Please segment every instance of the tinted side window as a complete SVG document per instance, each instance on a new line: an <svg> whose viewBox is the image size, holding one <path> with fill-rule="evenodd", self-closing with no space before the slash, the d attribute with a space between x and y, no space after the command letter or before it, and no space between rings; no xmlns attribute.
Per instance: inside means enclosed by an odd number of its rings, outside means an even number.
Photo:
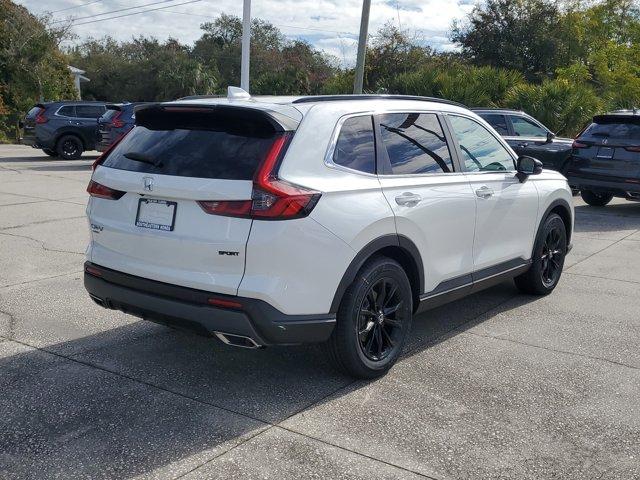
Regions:
<svg viewBox="0 0 640 480"><path fill-rule="evenodd" d="M450 115L450 120L454 135L458 140L463 160L468 171L497 171L514 170L514 163L510 154L494 136L485 128L475 121L465 117Z"/></svg>
<svg viewBox="0 0 640 480"><path fill-rule="evenodd" d="M519 136L530 137L541 137L546 138L547 132L536 124L525 118L517 116L511 116L510 119L511 119L515 135Z"/></svg>
<svg viewBox="0 0 640 480"><path fill-rule="evenodd" d="M393 174L449 173L453 171L452 161L443 131L436 115L432 114L404 113L380 114L380 127L382 140L387 152Z"/></svg>
<svg viewBox="0 0 640 480"><path fill-rule="evenodd" d="M333 162L338 165L371 174L375 173L375 152L373 128L372 120L371 116L359 116L349 118L344 122L340 131L336 144L333 157Z"/></svg>
<svg viewBox="0 0 640 480"><path fill-rule="evenodd" d="M74 117L76 116L75 107L73 106L64 106L58 110L57 114L63 116L70 117Z"/></svg>
<svg viewBox="0 0 640 480"><path fill-rule="evenodd" d="M83 105L76 105L76 113L77 117L82 118L99 118L105 112L105 108L101 106Z"/></svg>
<svg viewBox="0 0 640 480"><path fill-rule="evenodd" d="M480 116L488 123L501 135L507 135L509 134L505 116L498 114L481 114Z"/></svg>

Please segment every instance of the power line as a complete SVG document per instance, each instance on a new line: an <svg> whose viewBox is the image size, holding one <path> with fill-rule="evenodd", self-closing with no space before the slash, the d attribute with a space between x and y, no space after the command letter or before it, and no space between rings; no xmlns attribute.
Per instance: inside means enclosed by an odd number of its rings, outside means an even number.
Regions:
<svg viewBox="0 0 640 480"><path fill-rule="evenodd" d="M342 31L337 31L318 28L297 26L293 25L280 24L268 22L273 25L279 27L321 32L328 33L333 33L352 36L358 36L355 34L350 32ZM219 17L216 16L186 12L171 10L167 10L166 14L167 13L171 13L202 18L206 18L215 19Z"/></svg>
<svg viewBox="0 0 640 480"><path fill-rule="evenodd" d="M56 13L82 7L93 4L98 3L105 0L94 0L83 4L77 5L72 6L57 10L49 12L50 13Z"/></svg>
<svg viewBox="0 0 640 480"><path fill-rule="evenodd" d="M69 20L74 23L76 20L80 20L102 16L114 13L118 13L123 11L127 11L139 8L141 8L169 2L173 1L175 0L162 0L158 1L126 8L114 10L97 14L88 15L83 17L73 17ZM58 20L51 23L62 23L68 20ZM176 6L175 4L171 6Z"/></svg>
<svg viewBox="0 0 640 480"><path fill-rule="evenodd" d="M331 30L326 29L293 25L271 23L276 27L296 29L306 31L315 31L323 33L334 33L340 35L344 35L352 37L356 37L357 35L351 32ZM81 17L72 18L71 21L82 20L130 10L167 2L176 0L165 0L157 2L120 9L108 12ZM165 10L165 13L170 13L194 17L214 19L218 18L218 16L171 10ZM57 12L80 7L105 0L92 0L94 1L72 7L68 7L64 9L56 11ZM175 4L164 7L167 9L184 4ZM67 20L58 20L51 23L62 23ZM114 5L123 5L117 3ZM112 17L116 19L121 17Z"/></svg>
<svg viewBox="0 0 640 480"><path fill-rule="evenodd" d="M203 0L191 0L186 2L185 2L163 7L159 7L157 8L144 10L116 16L83 22L77 23L72 23L71 27L72 26L77 26L89 24L120 18L131 16L144 13L161 10L175 6L178 6L200 2ZM158 3L164 3L162 2L155 2ZM123 9L122 11L127 9ZM171 0L164 0L169 1Z"/></svg>

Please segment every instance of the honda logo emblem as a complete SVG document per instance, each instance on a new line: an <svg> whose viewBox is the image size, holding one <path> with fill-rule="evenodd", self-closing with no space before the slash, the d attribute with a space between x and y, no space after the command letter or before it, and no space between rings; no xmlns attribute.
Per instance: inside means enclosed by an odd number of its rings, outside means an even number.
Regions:
<svg viewBox="0 0 640 480"><path fill-rule="evenodd" d="M144 184L144 190L148 191L152 191L153 189L153 178L149 177L145 177L143 178Z"/></svg>

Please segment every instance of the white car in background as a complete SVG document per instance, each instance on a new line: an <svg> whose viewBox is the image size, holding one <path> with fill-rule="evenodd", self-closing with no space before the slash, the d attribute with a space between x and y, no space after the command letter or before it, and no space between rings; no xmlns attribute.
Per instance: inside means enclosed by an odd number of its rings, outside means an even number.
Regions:
<svg viewBox="0 0 640 480"><path fill-rule="evenodd" d="M186 328L243 347L325 342L328 359L350 375L371 379L384 373L396 362L410 333L412 315L514 277L521 292L541 295L550 293L559 281L573 230L572 194L565 178L555 171L542 171L540 162L527 156L519 158L488 124L463 106L440 99L380 95L252 98L238 89L230 89L229 99L197 98L138 107L135 128L97 161L88 190L91 196L87 211L92 234L85 266L85 288L98 304L172 326Z"/></svg>

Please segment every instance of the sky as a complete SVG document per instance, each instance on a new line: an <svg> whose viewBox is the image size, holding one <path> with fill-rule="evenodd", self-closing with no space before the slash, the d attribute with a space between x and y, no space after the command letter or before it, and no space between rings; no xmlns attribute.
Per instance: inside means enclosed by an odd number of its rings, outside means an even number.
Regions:
<svg viewBox="0 0 640 480"><path fill-rule="evenodd" d="M75 42L91 37L98 38L109 35L119 40L128 40L138 35L153 36L162 40L172 37L189 45L201 36L200 23L214 20L221 12L242 17L242 0L13 0L29 9L32 13L41 15L50 12L53 21L73 20L72 32L77 36ZM362 0L252 0L252 18L259 18L274 24L290 39L304 39L320 49L336 57L342 66L352 66L355 62L356 48L362 4ZM370 18L369 35L373 34L380 26L389 21L415 34L420 41L439 50L455 49L448 37L452 20L464 18L472 9L477 0L372 0ZM158 8L162 9L109 20L108 18Z"/></svg>

